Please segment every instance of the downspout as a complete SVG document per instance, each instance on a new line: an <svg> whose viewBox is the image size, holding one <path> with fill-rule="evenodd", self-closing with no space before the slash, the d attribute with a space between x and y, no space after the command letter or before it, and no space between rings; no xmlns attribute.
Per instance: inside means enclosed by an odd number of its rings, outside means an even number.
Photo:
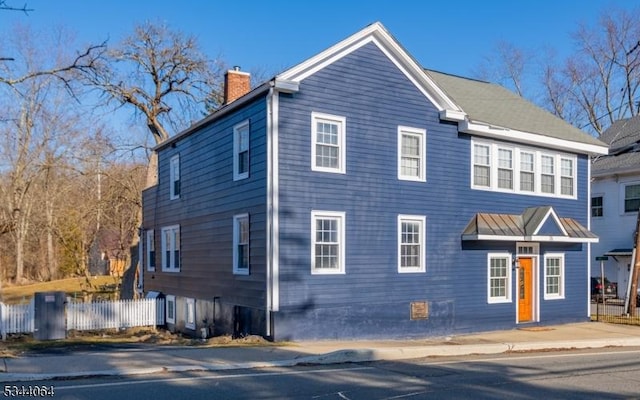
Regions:
<svg viewBox="0 0 640 400"><path fill-rule="evenodd" d="M587 155L587 218L587 230L591 233L591 185L592 181L591 174L591 156ZM586 281L587 299L590 299L590 285L591 267L591 246L593 245L589 242L587 245L587 261L588 275ZM590 305L590 300L587 300L587 315L590 319L591 314Z"/></svg>
<svg viewBox="0 0 640 400"><path fill-rule="evenodd" d="M271 82L271 86L266 97L267 119L267 127L266 131L267 139L267 213L266 229L267 231L266 240L267 253L266 268L266 313L265 317L266 325L266 337L273 337L273 312L278 310L277 292L278 272L278 258L277 245L278 241L277 226L277 140L277 101L278 95L273 82Z"/></svg>
<svg viewBox="0 0 640 400"><path fill-rule="evenodd" d="M138 229L139 240L138 243L138 284L136 290L139 296L142 297L144 292L144 277L143 256L143 248L147 244L143 242L144 236L144 231L141 225Z"/></svg>

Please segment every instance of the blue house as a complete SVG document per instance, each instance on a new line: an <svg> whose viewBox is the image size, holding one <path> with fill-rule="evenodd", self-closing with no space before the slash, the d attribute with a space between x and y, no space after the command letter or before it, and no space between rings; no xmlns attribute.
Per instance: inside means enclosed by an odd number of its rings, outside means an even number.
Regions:
<svg viewBox="0 0 640 400"><path fill-rule="evenodd" d="M156 148L159 159L158 184L143 191L143 249L141 283L144 292L160 292L166 296L168 328L194 334L257 334L279 340L363 338L409 338L513 328L523 325L586 321L589 317L590 244L598 240L589 230L589 156L608 152L605 144L497 85L423 69L380 23L375 23L249 91L249 75L236 69L227 73L225 106Z"/></svg>

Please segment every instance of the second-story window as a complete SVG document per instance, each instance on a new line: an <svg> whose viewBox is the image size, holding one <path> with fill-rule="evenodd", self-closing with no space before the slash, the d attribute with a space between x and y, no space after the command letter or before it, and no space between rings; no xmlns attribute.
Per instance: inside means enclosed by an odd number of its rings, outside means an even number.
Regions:
<svg viewBox="0 0 640 400"><path fill-rule="evenodd" d="M345 136L346 122L346 117L317 113L313 112L312 117L312 170L325 172L346 173L346 140Z"/></svg>
<svg viewBox="0 0 640 400"><path fill-rule="evenodd" d="M405 180L420 181L424 182L426 174L425 151L425 141L426 131L423 129L404 127L400 126L398 129L398 179Z"/></svg>
<svg viewBox="0 0 640 400"><path fill-rule="evenodd" d="M249 177L249 166L250 160L249 156L250 142L250 126L249 121L246 121L234 127L234 166L233 170L234 176L234 180L241 180Z"/></svg>
<svg viewBox="0 0 640 400"><path fill-rule="evenodd" d="M181 190L180 177L180 160L179 155L174 155L170 160L170 199L176 199L180 197Z"/></svg>

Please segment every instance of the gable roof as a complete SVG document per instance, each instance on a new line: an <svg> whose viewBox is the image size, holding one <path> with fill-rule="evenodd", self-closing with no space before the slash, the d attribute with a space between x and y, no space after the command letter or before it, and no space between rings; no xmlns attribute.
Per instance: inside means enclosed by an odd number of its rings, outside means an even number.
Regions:
<svg viewBox="0 0 640 400"><path fill-rule="evenodd" d="M379 22L375 22L322 52L279 74L230 104L223 107L155 148L166 146L244 105L249 101L270 91L293 93L298 91L300 82L316 72L367 44L374 43L425 96L439 110L441 119L457 122L459 131L471 134L585 154L606 154L607 146L603 143L502 87L497 85L423 69L419 64Z"/></svg>
<svg viewBox="0 0 640 400"><path fill-rule="evenodd" d="M575 219L558 217L553 208L549 206L531 207L524 210L522 214L476 213L462 233L462 241L477 240L518 241L565 242L584 243L582 242L598 243L598 238ZM544 231L545 226L555 225L554 233Z"/></svg>
<svg viewBox="0 0 640 400"><path fill-rule="evenodd" d="M608 155L599 157L594 160L592 167L592 176L603 176L615 173L631 173L635 172L640 173L640 114L633 117L616 121L601 135L600 139L610 145L610 150Z"/></svg>
<svg viewBox="0 0 640 400"><path fill-rule="evenodd" d="M427 74L463 109L469 122L477 124L506 128L514 131L512 136L517 137L518 132L540 135L552 139L557 139L589 145L595 147L606 147L605 143L575 127L549 112L537 106L513 92L499 85L477 80L457 76L431 70L426 70Z"/></svg>

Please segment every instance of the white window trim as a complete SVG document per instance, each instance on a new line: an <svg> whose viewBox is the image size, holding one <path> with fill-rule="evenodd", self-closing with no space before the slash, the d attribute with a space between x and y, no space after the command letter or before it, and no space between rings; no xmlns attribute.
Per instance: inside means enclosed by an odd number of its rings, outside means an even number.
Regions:
<svg viewBox="0 0 640 400"><path fill-rule="evenodd" d="M166 231L173 231L177 230L179 238L181 239L180 225L174 225L170 226L162 227L161 232L161 249L162 253L161 257L162 269L163 272L179 272L181 265L175 266L172 261L173 259L173 253L177 250L179 251L179 255L180 261L182 256L181 251L181 243L174 243L172 238L172 241L172 243L166 243ZM166 255L167 249L169 245L172 253L170 258L168 261ZM176 236L172 234L173 239Z"/></svg>
<svg viewBox="0 0 640 400"><path fill-rule="evenodd" d="M507 193L511 193L569 199L577 199L578 185L578 178L577 174L578 164L577 156L548 150L544 150L523 146L515 145L511 146L507 144L472 138L470 147L471 151L470 164L470 185L472 189ZM490 169L489 186L484 186L476 185L474 181L474 163L475 145L488 146L490 150ZM498 149L505 149L512 150L513 182L513 189L498 188ZM534 191L525 191L520 189L521 156L521 152L530 153L534 153ZM544 193L541 189L542 164L541 159L543 155L553 157L554 163L554 193ZM561 180L562 176L560 168L562 159L571 160L572 164L573 191L573 195L565 195L561 194Z"/></svg>
<svg viewBox="0 0 640 400"><path fill-rule="evenodd" d="M626 189L627 186L640 185L640 181L628 181L624 182L620 182L619 187L619 215L636 215L638 211L625 211Z"/></svg>
<svg viewBox="0 0 640 400"><path fill-rule="evenodd" d="M426 182L426 129L415 128L406 126L398 126L397 133L397 142L398 174L398 179L401 180L422 182ZM419 172L418 176L406 175L402 174L402 138L404 134L411 136L415 136L419 138L419 147L420 151L419 164Z"/></svg>
<svg viewBox="0 0 640 400"><path fill-rule="evenodd" d="M408 215L400 214L397 218L397 267L398 273L422 273L426 272L426 217L421 215ZM401 263L402 231L402 223L403 221L419 222L420 226L420 267L402 267Z"/></svg>
<svg viewBox="0 0 640 400"><path fill-rule="evenodd" d="M173 295L167 295L165 299L166 303L166 322L169 323L175 324L176 318L176 303L175 296ZM170 317L169 312L169 304L173 304L173 317Z"/></svg>
<svg viewBox="0 0 640 400"><path fill-rule="evenodd" d="M146 263L147 271L155 271L155 257L156 253L155 246L155 237L153 228L146 231L146 242L145 240L146 248ZM153 251L153 255L150 253ZM152 266L152 261L154 262Z"/></svg>
<svg viewBox="0 0 640 400"><path fill-rule="evenodd" d="M238 268L239 257L238 256L237 248L239 244L239 233L240 235L239 222L245 218L250 227L249 215L247 212L242 214L238 214L233 217L233 273L239 275L249 275L250 271L250 255L249 258L249 264L247 268ZM250 251L250 228L249 229L249 253Z"/></svg>
<svg viewBox="0 0 640 400"><path fill-rule="evenodd" d="M251 133L249 120L247 120L233 127L233 180L235 181L249 178L250 164L250 154L251 148L250 143ZM248 154L248 160L247 171L242 173L239 172L239 168L240 140L240 133L245 127L248 131L248 146L247 150Z"/></svg>
<svg viewBox="0 0 640 400"><path fill-rule="evenodd" d="M196 328L196 318L195 299L191 298L185 298L185 328L195 330Z"/></svg>
<svg viewBox="0 0 640 400"><path fill-rule="evenodd" d="M346 273L345 262L346 234L345 236L346 216L346 212L326 211L312 211L311 214L311 267L311 274L318 275L337 275ZM316 219L338 219L338 254L339 268L335 269L320 268L316 268L315 254L316 238Z"/></svg>
<svg viewBox="0 0 640 400"><path fill-rule="evenodd" d="M346 117L314 112L312 112L311 117L311 167L312 171L336 173L346 174ZM339 165L338 168L330 168L318 166L316 164L316 156L317 134L316 129L318 120L323 120L338 124L339 128L338 135L338 144L339 152L338 161Z"/></svg>
<svg viewBox="0 0 640 400"><path fill-rule="evenodd" d="M545 253L543 258L544 258L543 268L544 270L544 278L543 282L544 286L544 300L561 299L565 299L565 294L564 285L566 273L565 272L565 253ZM547 259L560 259L560 272L559 293L547 293Z"/></svg>
<svg viewBox="0 0 640 400"><path fill-rule="evenodd" d="M512 302L512 262L513 262L511 253L487 253L487 301L489 304L510 303ZM501 258L507 260L506 277L506 282L507 286L505 292L505 297L491 297L491 260L495 258Z"/></svg>
<svg viewBox="0 0 640 400"><path fill-rule="evenodd" d="M181 180L180 173L180 159L179 154L177 154L171 157L169 165L170 165L170 188L169 186L170 192L170 199L172 200L180 198L180 194L182 192L182 188L180 188L180 193L176 193L175 192L175 182Z"/></svg>

